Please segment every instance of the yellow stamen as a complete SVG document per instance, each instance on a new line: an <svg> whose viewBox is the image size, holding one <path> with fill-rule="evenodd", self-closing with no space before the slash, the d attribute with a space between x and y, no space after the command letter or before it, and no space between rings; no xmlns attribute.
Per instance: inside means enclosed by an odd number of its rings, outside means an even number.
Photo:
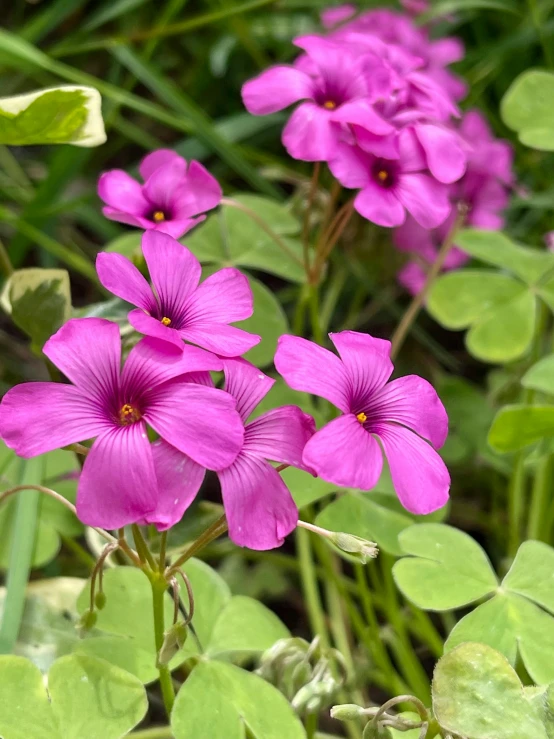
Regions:
<svg viewBox="0 0 554 739"><path fill-rule="evenodd" d="M359 422L363 424L364 423L367 421L367 416L364 412L360 412L356 417Z"/></svg>
<svg viewBox="0 0 554 739"><path fill-rule="evenodd" d="M167 317L163 317L161 320L161 323L166 326L169 326L171 323L171 319Z"/></svg>
<svg viewBox="0 0 554 739"><path fill-rule="evenodd" d="M389 176L388 172L384 170L382 170L378 172L378 179L382 182L386 182Z"/></svg>
<svg viewBox="0 0 554 739"><path fill-rule="evenodd" d="M337 107L336 103L332 100L328 100L324 102L323 105L324 108L329 110L333 110Z"/></svg>
<svg viewBox="0 0 554 739"><path fill-rule="evenodd" d="M119 420L122 425L129 425L134 423L140 420L142 416L139 410L133 406L129 404L124 404L121 408L119 412Z"/></svg>
<svg viewBox="0 0 554 739"><path fill-rule="evenodd" d="M165 221L165 215L163 211L155 211L152 216L154 221L158 223L161 222Z"/></svg>

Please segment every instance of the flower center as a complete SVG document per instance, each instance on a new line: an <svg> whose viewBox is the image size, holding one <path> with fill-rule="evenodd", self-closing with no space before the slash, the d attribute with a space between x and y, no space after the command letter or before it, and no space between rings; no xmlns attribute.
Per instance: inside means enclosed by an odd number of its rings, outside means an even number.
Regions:
<svg viewBox="0 0 554 739"><path fill-rule="evenodd" d="M166 220L166 217L164 212L160 210L155 210L152 215L152 218L157 224Z"/></svg>
<svg viewBox="0 0 554 739"><path fill-rule="evenodd" d="M378 179L382 182L384 183L388 180L390 176L388 172L384 170L380 170L377 174Z"/></svg>
<svg viewBox="0 0 554 739"><path fill-rule="evenodd" d="M161 323L166 326L169 326L171 323L171 319L167 317L164 316L161 320Z"/></svg>
<svg viewBox="0 0 554 739"><path fill-rule="evenodd" d="M139 421L142 417L142 415L138 409L134 406L126 403L121 408L119 411L119 420L120 424L125 426L130 425Z"/></svg>
<svg viewBox="0 0 554 739"><path fill-rule="evenodd" d="M361 412L356 415L357 420L362 424L366 422L367 420L367 415L363 412Z"/></svg>
<svg viewBox="0 0 554 739"><path fill-rule="evenodd" d="M325 100L323 104L323 107L328 110L334 110L337 106L336 102L332 100Z"/></svg>

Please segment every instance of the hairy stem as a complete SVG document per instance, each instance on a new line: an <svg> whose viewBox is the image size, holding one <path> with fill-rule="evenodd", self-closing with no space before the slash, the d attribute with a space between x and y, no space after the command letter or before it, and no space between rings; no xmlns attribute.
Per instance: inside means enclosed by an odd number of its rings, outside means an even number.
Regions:
<svg viewBox="0 0 554 739"><path fill-rule="evenodd" d="M166 571L166 576L176 573L182 565L195 554L212 541L227 531L227 521L225 515L223 515L202 533L199 537Z"/></svg>

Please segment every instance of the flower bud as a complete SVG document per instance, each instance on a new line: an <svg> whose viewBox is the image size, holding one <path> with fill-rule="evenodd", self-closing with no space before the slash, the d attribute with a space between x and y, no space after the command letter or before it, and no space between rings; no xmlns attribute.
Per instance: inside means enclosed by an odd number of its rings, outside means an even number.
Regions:
<svg viewBox="0 0 554 739"><path fill-rule="evenodd" d="M87 610L81 616L79 620L76 625L76 627L81 636L94 627L97 621L97 614L95 611Z"/></svg>
<svg viewBox="0 0 554 739"><path fill-rule="evenodd" d="M357 536L341 532L333 533L329 538L332 543L341 551L352 555L364 565L370 559L377 557L379 551L376 543L367 540Z"/></svg>
<svg viewBox="0 0 554 739"><path fill-rule="evenodd" d="M170 627L164 634L164 640L158 654L157 665L167 665L171 660L179 651L184 646L188 633L187 626L182 622L177 622Z"/></svg>
<svg viewBox="0 0 554 739"><path fill-rule="evenodd" d="M97 592L95 596L95 603L97 610L101 610L105 607L106 603L106 596L104 592Z"/></svg>
<svg viewBox="0 0 554 739"><path fill-rule="evenodd" d="M343 704L334 706L330 709L330 714L332 718L341 721L352 721L365 715L365 709L355 704Z"/></svg>

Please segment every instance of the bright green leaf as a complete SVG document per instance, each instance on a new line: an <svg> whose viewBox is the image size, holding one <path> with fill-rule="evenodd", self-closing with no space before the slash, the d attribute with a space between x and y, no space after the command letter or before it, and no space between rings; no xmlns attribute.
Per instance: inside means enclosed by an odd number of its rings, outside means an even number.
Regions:
<svg viewBox="0 0 554 739"><path fill-rule="evenodd" d="M503 580L502 587L526 597L554 614L554 549L546 543L530 540L522 543L509 571Z"/></svg>
<svg viewBox="0 0 554 739"><path fill-rule="evenodd" d="M67 86L41 90L11 97L0 98L0 143L17 146L36 144L71 144L83 147L93 147L105 143L106 137L101 111L101 99L97 90L91 87Z"/></svg>
<svg viewBox="0 0 554 739"><path fill-rule="evenodd" d="M53 715L43 681L43 677L39 669L24 657L8 655L1 655L0 660L0 735L5 739L55 739L61 739L56 722Z"/></svg>
<svg viewBox="0 0 554 739"><path fill-rule="evenodd" d="M548 394L554 395L554 354L551 354L541 359L528 370L522 378L521 383L524 387L536 390Z"/></svg>
<svg viewBox="0 0 554 739"><path fill-rule="evenodd" d="M287 700L278 690L258 676L224 662L203 662L196 666L178 694L172 714L171 723L175 739L197 739L208 736L212 739L244 739L246 727L253 739L306 739L305 730Z"/></svg>
<svg viewBox="0 0 554 739"><path fill-rule="evenodd" d="M281 472L281 477L290 491L296 504L300 509L337 491L337 486L327 482L303 470L293 467L289 467Z"/></svg>
<svg viewBox="0 0 554 739"><path fill-rule="evenodd" d="M496 576L484 551L470 536L455 528L437 523L424 523L412 526L401 532L399 536L400 545L407 556L395 563L393 573L396 584L404 595L418 606L424 609L442 611L460 607L479 599L495 591L498 585Z"/></svg>
<svg viewBox="0 0 554 739"><path fill-rule="evenodd" d="M239 656L251 656L262 652L269 648L279 639L291 637L290 632L276 615L264 605L256 600L245 596L234 596L221 613L215 625L207 650L208 656L213 656L235 654Z"/></svg>
<svg viewBox="0 0 554 739"><path fill-rule="evenodd" d="M525 737L536 739L548 739L538 707L528 699L517 675L504 656L487 645L471 643L462 644L441 658L436 666L433 678L433 710L437 720L444 731L474 739L521 739Z"/></svg>
<svg viewBox="0 0 554 739"><path fill-rule="evenodd" d="M537 249L533 249L518 245L512 241L503 232L474 229L464 229L456 237L456 244L464 251L476 258L489 264L503 268L519 277L528 284L534 284L544 275L554 268L554 254Z"/></svg>
<svg viewBox="0 0 554 739"><path fill-rule="evenodd" d="M554 436L554 406L540 406L510 405L500 409L494 420L488 436L488 441L492 448L503 453L516 451L537 442L546 437Z"/></svg>
<svg viewBox="0 0 554 739"><path fill-rule="evenodd" d="M518 133L521 141L528 146L541 150L550 151L554 150L554 74L543 70L527 70L518 76L506 93L501 104L501 114L506 125Z"/></svg>
<svg viewBox="0 0 554 739"><path fill-rule="evenodd" d="M12 320L31 337L35 350L40 350L47 339L61 327L69 318L71 314L71 299L69 277L67 270L55 269L28 268L15 271L10 279L8 293Z"/></svg>

